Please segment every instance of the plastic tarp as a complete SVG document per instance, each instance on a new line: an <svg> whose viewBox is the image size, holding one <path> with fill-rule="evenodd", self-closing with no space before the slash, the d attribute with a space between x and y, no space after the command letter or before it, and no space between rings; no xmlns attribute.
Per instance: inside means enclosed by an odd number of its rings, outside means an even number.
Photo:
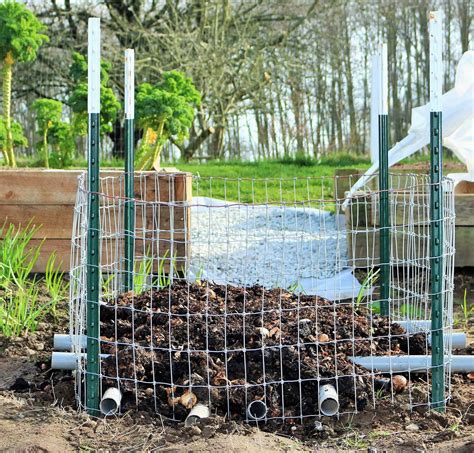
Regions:
<svg viewBox="0 0 474 453"><path fill-rule="evenodd" d="M474 181L474 51L467 51L463 55L457 66L454 88L442 95L442 123L443 145L450 149L467 167L468 173L454 176L455 183L463 180ZM411 126L406 137L395 145L389 152L389 166L392 166L430 143L430 104L412 109ZM377 160L369 169L352 187L349 193L349 197L366 184L379 169ZM346 200L343 207L347 206L348 200Z"/></svg>

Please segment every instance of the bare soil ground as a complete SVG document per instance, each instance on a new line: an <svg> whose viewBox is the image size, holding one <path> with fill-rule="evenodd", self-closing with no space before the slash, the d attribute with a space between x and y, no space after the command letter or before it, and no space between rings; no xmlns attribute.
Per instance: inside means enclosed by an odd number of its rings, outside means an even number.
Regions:
<svg viewBox="0 0 474 453"><path fill-rule="evenodd" d="M367 409L354 416L342 416L338 419L322 418L322 426L315 426L311 433L298 424L284 426L279 432L266 432L266 425L251 426L242 422L230 421L215 415L198 425L184 429L183 424L167 422L146 410L138 411L131 409L121 417L104 419L91 417L75 410L73 377L66 372L54 372L49 369L53 332L67 331L67 318L64 310L58 320L49 320L39 326L39 331L25 337L8 339L0 336L0 451L25 452L83 452L102 451L135 452L161 451L170 452L275 452L336 451L344 450L365 451L370 447L383 451L419 452L424 451L447 451L474 452L474 382L461 375L453 376L452 398L444 415L423 410L410 411L408 407L408 394L398 394L394 405L389 398L382 400L376 411ZM460 306L466 288L469 300L474 299L474 279L471 272L456 274L456 291L455 298L457 323L473 334L474 324L472 317L465 319ZM464 353L473 353L473 343Z"/></svg>

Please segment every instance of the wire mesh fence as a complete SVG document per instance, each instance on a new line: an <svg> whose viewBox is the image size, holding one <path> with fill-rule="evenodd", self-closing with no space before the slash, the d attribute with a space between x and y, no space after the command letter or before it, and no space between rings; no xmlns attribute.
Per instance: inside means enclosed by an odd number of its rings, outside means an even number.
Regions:
<svg viewBox="0 0 474 453"><path fill-rule="evenodd" d="M174 420L183 420L191 408L202 403L214 412L239 420L301 420L317 416L350 413L377 406L380 400L391 398L405 385L410 406L429 405L431 360L430 338L430 179L423 175L390 175L390 283L389 316L380 316L378 201L381 193L372 182L346 201L344 195L334 196L343 178L241 179L191 177L184 174L136 173L135 178L135 254L132 291L124 292L124 203L124 177L101 177L100 202L100 376L102 393L110 386L122 391L122 411L132 407L157 412ZM86 330L87 204L89 194L84 176L80 178L75 214L71 274L71 334L78 363L76 385L78 402L83 405L87 370L84 350ZM450 379L454 241L454 203L452 182L443 180L443 316L445 385L449 399ZM406 381L390 379L401 374Z"/></svg>

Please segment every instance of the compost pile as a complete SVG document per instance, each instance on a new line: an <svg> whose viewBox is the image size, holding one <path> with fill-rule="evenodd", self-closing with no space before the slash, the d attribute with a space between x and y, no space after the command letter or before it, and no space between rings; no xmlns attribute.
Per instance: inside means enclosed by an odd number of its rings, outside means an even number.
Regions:
<svg viewBox="0 0 474 453"><path fill-rule="evenodd" d="M182 420L196 403L211 404L213 411L236 418L245 418L246 405L255 399L265 398L269 417L294 417L318 414L318 375L322 383L337 384L341 410L362 410L373 397L374 380L370 372L353 364L348 357L407 353L422 354L427 352L425 334L408 335L397 323L390 326L387 318L374 316L370 320L363 306L355 310L352 304L336 303L314 296L297 295L281 289L268 290L260 286L247 288L217 285L208 282L191 284L184 281L174 281L171 287L148 291L141 294L125 293L101 306L101 352L112 355L103 361L104 386L117 384L117 378L124 393L123 409L138 405L139 410L157 411L164 416Z"/></svg>

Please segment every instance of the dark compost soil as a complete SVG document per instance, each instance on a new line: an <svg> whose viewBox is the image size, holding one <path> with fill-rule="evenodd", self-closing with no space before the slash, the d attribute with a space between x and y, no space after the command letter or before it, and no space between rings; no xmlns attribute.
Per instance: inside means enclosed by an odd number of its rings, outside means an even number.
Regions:
<svg viewBox="0 0 474 453"><path fill-rule="evenodd" d="M334 303L315 296L298 295L279 289L267 290L258 286L245 288L175 281L171 288L149 291L142 294L125 293L101 306L101 327L102 353L112 355L103 364L106 385L116 385L118 379L124 395L123 411L137 404L141 410L154 410L165 416L182 420L196 402L210 403L216 413L238 419L245 417L246 405L252 400L265 398L269 417L295 417L318 414L318 390L320 384L330 383L338 387L341 411L362 410L373 398L374 378L367 370L353 364L348 357L407 353L426 354L426 338L424 334L408 335L401 326L389 323L386 317L370 316L365 306L355 311L352 304Z"/></svg>

